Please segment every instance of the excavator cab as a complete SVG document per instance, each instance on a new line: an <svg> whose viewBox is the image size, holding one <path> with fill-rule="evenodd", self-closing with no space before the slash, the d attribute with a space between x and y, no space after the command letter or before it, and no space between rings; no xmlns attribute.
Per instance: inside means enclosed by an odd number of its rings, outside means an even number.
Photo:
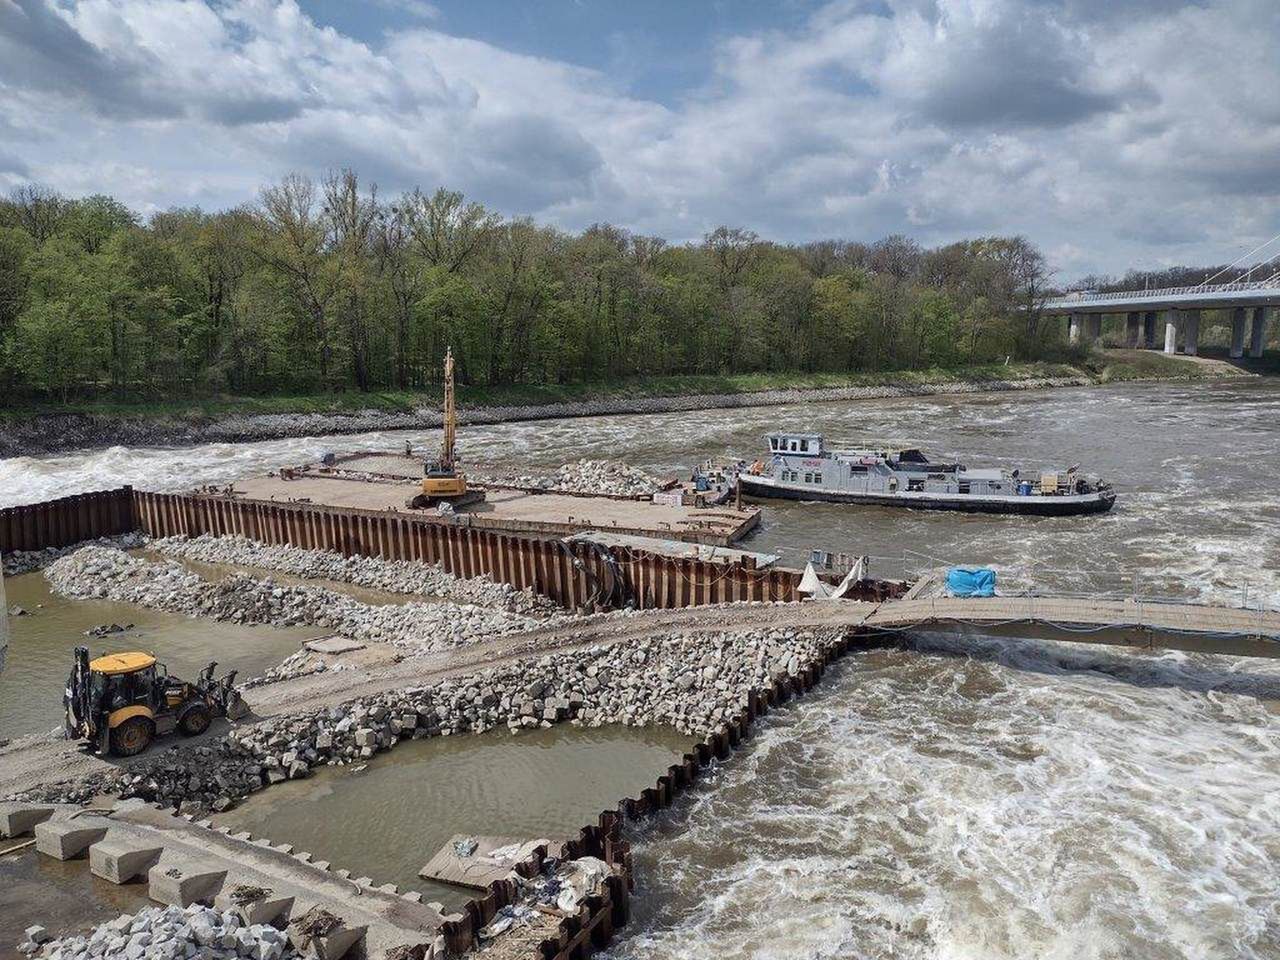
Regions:
<svg viewBox="0 0 1280 960"><path fill-rule="evenodd" d="M437 500L458 497L467 493L467 486L464 476L454 467L447 466L438 461L429 461L425 464L422 491L424 497Z"/></svg>
<svg viewBox="0 0 1280 960"><path fill-rule="evenodd" d="M144 751L155 738L179 730L190 737L205 732L215 716L236 716L244 707L234 686L235 671L215 680L216 661L207 665L194 684L169 676L166 666L150 654L139 652L110 653L91 660L87 647L77 647L64 696L67 738L87 740L97 752L129 757Z"/></svg>

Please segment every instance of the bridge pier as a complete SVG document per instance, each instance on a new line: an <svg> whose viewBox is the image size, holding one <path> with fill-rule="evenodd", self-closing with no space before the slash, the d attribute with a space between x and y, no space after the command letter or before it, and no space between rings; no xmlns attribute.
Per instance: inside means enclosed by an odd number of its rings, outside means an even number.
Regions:
<svg viewBox="0 0 1280 960"><path fill-rule="evenodd" d="M1186 322L1184 334L1184 354L1188 356L1196 356L1198 352L1198 344L1200 325L1200 309L1186 311Z"/></svg>
<svg viewBox="0 0 1280 960"><path fill-rule="evenodd" d="M1178 311L1175 309L1169 309L1166 314L1164 354L1175 354L1177 351L1177 317Z"/></svg>
<svg viewBox="0 0 1280 960"><path fill-rule="evenodd" d="M1269 307L1264 306L1254 307L1250 341L1249 356L1256 359L1262 357L1265 343L1265 330Z"/></svg>
<svg viewBox="0 0 1280 960"><path fill-rule="evenodd" d="M1069 317L1069 327L1068 336L1069 342L1073 344L1079 342L1081 335L1082 314L1071 314Z"/></svg>
<svg viewBox="0 0 1280 960"><path fill-rule="evenodd" d="M1140 345L1147 349L1154 349L1156 342L1157 318L1157 313L1153 311L1149 311L1143 314L1142 327L1142 339Z"/></svg>
<svg viewBox="0 0 1280 960"><path fill-rule="evenodd" d="M1232 330L1229 357L1235 359L1242 358L1244 354L1244 342L1246 319L1246 309L1242 307L1235 307L1232 312Z"/></svg>
<svg viewBox="0 0 1280 960"><path fill-rule="evenodd" d="M1137 348L1141 347L1143 339L1143 334L1142 315L1137 312L1129 312L1126 316L1126 326L1125 341L1126 345L1133 348Z"/></svg>
<svg viewBox="0 0 1280 960"><path fill-rule="evenodd" d="M1104 318L1102 314L1095 314L1088 317L1088 336L1091 342L1098 342L1101 338Z"/></svg>

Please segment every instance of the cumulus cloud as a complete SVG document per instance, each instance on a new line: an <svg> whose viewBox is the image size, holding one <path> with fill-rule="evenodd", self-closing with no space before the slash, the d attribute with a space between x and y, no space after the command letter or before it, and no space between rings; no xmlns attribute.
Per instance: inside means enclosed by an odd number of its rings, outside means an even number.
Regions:
<svg viewBox="0 0 1280 960"><path fill-rule="evenodd" d="M449 34L447 8L417 0L377 0L401 15L378 43L360 41L318 22L293 0L0 0L0 180L36 179L71 192L111 191L144 212L179 202L226 206L253 198L259 186L293 168L314 172L349 164L387 191L447 184L511 214L528 214L574 228L603 219L682 241L728 221L783 240L906 232L929 244L976 233L1023 232L1060 257L1064 275L1190 260L1221 260L1280 229L1280 5L1265 0L832 0L797 26L706 39L708 77L682 96L658 101L599 70Z"/></svg>

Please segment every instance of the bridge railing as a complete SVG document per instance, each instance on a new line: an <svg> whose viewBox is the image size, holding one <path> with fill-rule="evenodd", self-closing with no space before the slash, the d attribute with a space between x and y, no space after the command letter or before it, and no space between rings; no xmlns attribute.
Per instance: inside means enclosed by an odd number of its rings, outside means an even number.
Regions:
<svg viewBox="0 0 1280 960"><path fill-rule="evenodd" d="M1144 290L1115 291L1102 293L1068 295L1047 301L1045 307L1065 307L1074 304L1084 304L1118 300L1130 300L1146 298L1161 299L1211 293L1226 293L1257 290L1268 290L1280 288L1280 282L1273 278L1267 280L1236 282L1227 284L1172 287Z"/></svg>
<svg viewBox="0 0 1280 960"><path fill-rule="evenodd" d="M1207 604L1244 610L1280 612L1280 591L1275 580L1237 578L1232 581L1214 581L1204 590L1194 590L1184 581L1147 569L1131 570L1064 568L1038 564L1012 564L949 560L916 551L905 551L901 556L873 556L869 558L871 576L917 581L926 576L943 574L951 567L987 566L996 571L998 592L1002 595L1089 600L1123 600L1180 605Z"/></svg>

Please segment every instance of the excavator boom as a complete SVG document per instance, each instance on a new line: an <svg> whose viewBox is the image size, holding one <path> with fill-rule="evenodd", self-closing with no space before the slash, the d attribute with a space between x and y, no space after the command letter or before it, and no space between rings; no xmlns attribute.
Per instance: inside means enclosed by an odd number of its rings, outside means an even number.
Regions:
<svg viewBox="0 0 1280 960"><path fill-rule="evenodd" d="M444 403L443 436L440 464L447 469L453 469L455 464L456 410L454 380L454 363L451 348L447 348L444 369Z"/></svg>

